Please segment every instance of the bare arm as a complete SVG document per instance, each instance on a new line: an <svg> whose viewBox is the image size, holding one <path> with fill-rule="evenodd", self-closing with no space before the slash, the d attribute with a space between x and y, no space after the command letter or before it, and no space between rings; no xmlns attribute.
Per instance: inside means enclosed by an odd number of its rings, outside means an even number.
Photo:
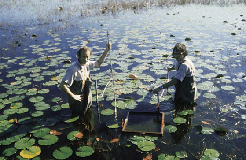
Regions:
<svg viewBox="0 0 246 160"><path fill-rule="evenodd" d="M154 93L158 93L161 89L164 89L177 84L179 80L175 78L172 79L172 80L167 83L166 83L163 85L153 90Z"/></svg>
<svg viewBox="0 0 246 160"><path fill-rule="evenodd" d="M106 45L106 49L104 50L103 54L96 63L95 66L95 67L99 67L105 60L108 52L110 51L111 45L107 43Z"/></svg>
<svg viewBox="0 0 246 160"><path fill-rule="evenodd" d="M59 86L60 89L69 96L73 98L74 100L81 101L83 100L83 96L81 95L74 95L71 91L67 86L67 83L63 81L62 81Z"/></svg>

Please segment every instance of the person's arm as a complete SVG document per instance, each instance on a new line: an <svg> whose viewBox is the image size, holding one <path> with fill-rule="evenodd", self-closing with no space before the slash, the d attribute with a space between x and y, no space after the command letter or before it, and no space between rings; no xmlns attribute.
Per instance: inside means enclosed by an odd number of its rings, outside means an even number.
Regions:
<svg viewBox="0 0 246 160"><path fill-rule="evenodd" d="M81 101L83 100L83 96L81 95L76 95L71 92L70 88L67 87L67 83L63 81L62 81L59 86L60 89L69 96L73 98L74 100Z"/></svg>
<svg viewBox="0 0 246 160"><path fill-rule="evenodd" d="M164 89L177 84L179 80L175 78L172 79L172 80L167 83L166 83L163 85L153 90L154 93L158 93L161 89Z"/></svg>
<svg viewBox="0 0 246 160"><path fill-rule="evenodd" d="M104 50L103 54L95 64L95 67L99 67L105 60L108 52L110 51L111 45L107 43L106 45L106 49Z"/></svg>

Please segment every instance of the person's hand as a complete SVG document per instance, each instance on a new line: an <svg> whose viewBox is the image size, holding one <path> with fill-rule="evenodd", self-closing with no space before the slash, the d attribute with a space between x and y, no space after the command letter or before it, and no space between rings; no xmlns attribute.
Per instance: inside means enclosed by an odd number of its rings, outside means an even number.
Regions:
<svg viewBox="0 0 246 160"><path fill-rule="evenodd" d="M167 67L168 72L174 69L173 68L173 67Z"/></svg>
<svg viewBox="0 0 246 160"><path fill-rule="evenodd" d="M106 43L106 49L109 50L111 49L111 44L110 43Z"/></svg>
<svg viewBox="0 0 246 160"><path fill-rule="evenodd" d="M73 95L73 97L72 98L77 101L82 101L84 98L83 99L84 95L82 94L80 95Z"/></svg>

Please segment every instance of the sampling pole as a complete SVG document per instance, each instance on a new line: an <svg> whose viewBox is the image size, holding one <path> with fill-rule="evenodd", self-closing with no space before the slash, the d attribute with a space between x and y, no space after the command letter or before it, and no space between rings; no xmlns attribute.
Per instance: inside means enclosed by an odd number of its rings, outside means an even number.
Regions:
<svg viewBox="0 0 246 160"><path fill-rule="evenodd" d="M111 73L111 79L113 82L113 90L114 94L115 106L115 118L117 118L117 110L116 101L115 90L114 85L113 72L112 62L111 57L111 52L110 54L110 59ZM109 45L109 34L107 30L107 35L108 43Z"/></svg>
<svg viewBox="0 0 246 160"><path fill-rule="evenodd" d="M101 123L100 118L99 108L98 97L97 84L97 78L96 80L95 86L96 94L96 98L97 110L98 114L97 112L98 116L99 123Z"/></svg>

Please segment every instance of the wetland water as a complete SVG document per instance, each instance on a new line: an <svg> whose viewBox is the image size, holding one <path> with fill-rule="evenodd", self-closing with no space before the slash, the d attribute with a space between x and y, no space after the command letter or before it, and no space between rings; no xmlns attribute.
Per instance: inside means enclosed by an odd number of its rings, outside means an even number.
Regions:
<svg viewBox="0 0 246 160"><path fill-rule="evenodd" d="M17 1L11 0L0 3L0 41L1 52L0 65L0 112L0 159L21 159L22 157L40 159L79 159L83 157L90 159L140 159L151 157L155 159L175 158L198 159L214 158L223 159L243 159L246 155L246 87L245 83L246 69L246 17L245 4L237 1L220 3L212 1L201 1L201 3L185 4L163 1L102 1L81 1L77 0L63 1ZM160 111L165 112L165 131L163 136L125 134L121 133L121 120L126 118L128 111L156 112L157 97L145 89L152 84L157 85L166 81L161 77L167 77L166 67L173 63L174 59L165 57L171 54L173 46L179 42L184 43L187 47L189 56L196 68L196 78L199 95L194 113L185 112L174 115L168 95L160 97ZM91 71L91 78L98 81L99 102L102 106L98 112L96 105L95 91L93 87L93 109L94 121L97 133L90 134L82 127L84 123L71 118L65 94L58 89L58 85L66 70L71 64L62 63L66 60L76 61L76 51L82 45L86 45L92 48L93 53L92 60L98 59L104 50L107 39L107 31L109 31L109 40L113 47L106 60L101 67ZM110 55L111 55L117 102L117 120L115 122L113 84L109 83L108 87L104 90L110 78ZM227 134L219 135L217 130L223 127L227 130ZM129 80L129 74L136 74L140 80ZM170 87L169 92L173 93L174 89Z"/></svg>

